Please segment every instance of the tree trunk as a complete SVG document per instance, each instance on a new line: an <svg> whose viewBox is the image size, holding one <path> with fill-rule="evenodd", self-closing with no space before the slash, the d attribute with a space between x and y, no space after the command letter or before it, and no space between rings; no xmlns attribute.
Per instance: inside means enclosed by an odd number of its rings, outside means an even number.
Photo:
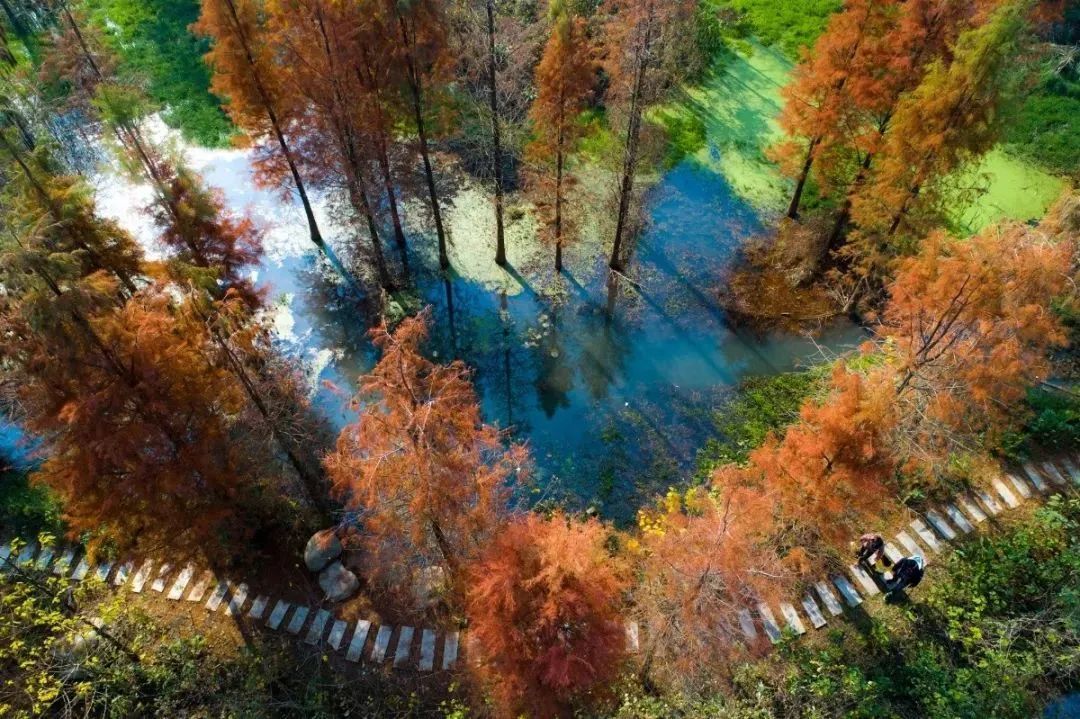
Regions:
<svg viewBox="0 0 1080 719"><path fill-rule="evenodd" d="M562 253L562 190L564 159L563 141L564 135L560 117L560 123L556 156L555 216L555 270L557 274L563 272Z"/></svg>
<svg viewBox="0 0 1080 719"><path fill-rule="evenodd" d="M403 231L398 209L387 149L386 137L382 128L380 128L377 144L378 152L378 162L382 175L384 190L386 194L396 242L405 277L408 278L410 273L408 255L408 249Z"/></svg>
<svg viewBox="0 0 1080 719"><path fill-rule="evenodd" d="M15 12L7 0L0 0L0 5L3 9L5 14L8 18L15 34L21 38L25 38L29 35L29 31Z"/></svg>
<svg viewBox="0 0 1080 719"><path fill-rule="evenodd" d="M419 147L423 162L430 203L436 228L437 236L440 268L444 270L449 267L446 238L436 186L430 160L423 109L422 80L416 67L413 51L414 45L408 34L405 18L398 14L399 26L401 30L403 44L406 48L406 67L412 101L414 119L418 134Z"/></svg>
<svg viewBox="0 0 1080 719"><path fill-rule="evenodd" d="M318 227L310 201L290 148L287 143L273 104L264 86L237 12L233 0L224 0L228 6L233 20L236 34L244 50L246 61L258 94L269 119L276 140L285 158L292 178L302 204L309 228L310 237L313 243L330 259L325 242ZM331 264L337 266L336 260L332 260Z"/></svg>
<svg viewBox="0 0 1080 719"><path fill-rule="evenodd" d="M637 53L634 84L632 89L630 109L625 143L623 172L620 184L618 213L615 234L609 266L613 270L622 271L621 248L627 225L636 168L640 125L643 101L642 96L652 40L653 5L651 0L648 5L643 37Z"/></svg>
<svg viewBox="0 0 1080 719"><path fill-rule="evenodd" d="M797 218L802 195L811 169L814 158L814 152L821 140L820 136L814 138L809 145L804 163L799 177L796 184L795 190L787 211L787 217L793 219Z"/></svg>
<svg viewBox="0 0 1080 719"><path fill-rule="evenodd" d="M448 275L444 274L443 279L447 308L448 321L450 333L451 349L451 359L457 358L457 339L452 287L452 283Z"/></svg>
<svg viewBox="0 0 1080 719"><path fill-rule="evenodd" d="M496 231L496 263L500 266L506 265L506 254L504 233L503 210L502 157L496 86L495 27L494 18L494 0L487 0L486 5L488 40L488 79L489 99L492 127L494 183Z"/></svg>

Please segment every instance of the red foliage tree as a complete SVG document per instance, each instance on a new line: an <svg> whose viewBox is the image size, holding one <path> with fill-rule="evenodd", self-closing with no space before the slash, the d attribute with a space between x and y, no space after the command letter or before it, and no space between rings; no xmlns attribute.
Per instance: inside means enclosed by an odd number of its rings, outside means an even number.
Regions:
<svg viewBox="0 0 1080 719"><path fill-rule="evenodd" d="M498 533L470 570L466 606L473 643L482 653L479 669L496 700L500 715L514 717L526 712L535 716L568 715L569 702L593 690L603 689L618 672L625 647L625 631L620 613L628 576L605 546L610 531L597 521L573 522L558 514L548 520L531 513L513 520Z"/></svg>
<svg viewBox="0 0 1080 719"><path fill-rule="evenodd" d="M528 455L523 445L504 446L502 432L483 422L468 370L460 361L441 366L424 358L419 350L427 335L426 316L406 319L391 333L384 325L372 330L372 337L384 356L362 380L355 404L360 411L359 422L342 429L335 451L324 460L333 485L349 507L361 513L360 543L367 554L373 578L404 590L417 580L415 573L432 566L443 566L456 586L463 577L463 567L480 552L507 515L510 486L527 472Z"/></svg>
<svg viewBox="0 0 1080 719"><path fill-rule="evenodd" d="M593 84L594 69L587 44L584 20L572 17L562 0L557 0L550 5L552 31L535 75L537 94L530 113L537 136L530 148L532 156L548 164L554 163L552 234L555 246L555 271L562 272L562 259L564 216L563 208L566 158L581 130L576 118L583 109L586 97Z"/></svg>

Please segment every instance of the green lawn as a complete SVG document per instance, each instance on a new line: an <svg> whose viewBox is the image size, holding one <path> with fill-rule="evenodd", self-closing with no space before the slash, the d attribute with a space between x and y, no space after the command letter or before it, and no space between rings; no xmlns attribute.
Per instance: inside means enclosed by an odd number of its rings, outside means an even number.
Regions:
<svg viewBox="0 0 1080 719"><path fill-rule="evenodd" d="M738 195L761 211L781 211L788 198L790 183L765 156L765 150L782 136L775 119L781 108L780 90L790 78L792 64L780 50L751 41L738 43L740 51L723 56L701 83L683 88L675 100L651 110L648 119L664 126L671 140L668 165L686 158L721 173ZM984 187L986 192L949 214L958 231L973 232L1004 217L1024 221L1041 217L1066 185L1063 179L1047 172L1029 160L1010 155L999 147L989 153L977 166L957 174L954 185Z"/></svg>

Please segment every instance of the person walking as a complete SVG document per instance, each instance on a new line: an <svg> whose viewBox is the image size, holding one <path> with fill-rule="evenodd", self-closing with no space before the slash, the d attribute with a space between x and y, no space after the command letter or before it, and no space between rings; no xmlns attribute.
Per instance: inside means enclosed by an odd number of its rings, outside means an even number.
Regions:
<svg viewBox="0 0 1080 719"><path fill-rule="evenodd" d="M898 561L893 568L892 578L885 581L886 598L890 595L908 588L917 586L923 577L925 564L923 557L915 555L911 557L905 557Z"/></svg>

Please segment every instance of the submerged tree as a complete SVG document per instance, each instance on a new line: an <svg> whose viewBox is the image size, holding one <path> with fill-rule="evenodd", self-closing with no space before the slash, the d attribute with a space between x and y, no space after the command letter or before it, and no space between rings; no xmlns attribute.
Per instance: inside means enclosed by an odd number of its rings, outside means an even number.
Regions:
<svg viewBox="0 0 1080 719"><path fill-rule="evenodd" d="M360 411L359 422L342 429L335 451L326 458L326 467L335 489L362 518L360 537L374 579L401 590L417 580L413 573L430 566L443 566L455 588L460 590L464 567L479 553L507 516L510 485L525 478L528 456L523 445L504 446L502 433L483 422L468 370L460 361L441 366L422 357L420 347L427 335L426 315L405 320L392 332L382 325L371 332L383 356L371 372L361 378L355 405Z"/></svg>
<svg viewBox="0 0 1080 719"><path fill-rule="evenodd" d="M1009 66L1020 53L1027 29L1026 13L1031 3L1027 0L1006 0L984 22L960 35L950 61L938 60L931 65L920 85L898 103L872 174L853 197L852 216L859 228L858 247L853 249L863 266L861 272L872 281L891 252L892 237L904 227L916 236L927 229L926 216L937 217L941 180L965 162L981 155L995 143L1000 133L999 107L1017 78Z"/></svg>
<svg viewBox="0 0 1080 719"><path fill-rule="evenodd" d="M547 164L554 160L554 178L552 192L554 206L551 232L555 246L555 272L561 272L563 268L562 257L564 234L564 186L567 180L565 168L567 157L581 131L576 118L584 108L586 98L593 84L594 69L585 35L585 24L582 19L573 17L563 0L555 0L549 7L552 23L551 35L536 71L537 96L530 111L537 137L530 148L536 157Z"/></svg>
<svg viewBox="0 0 1080 719"><path fill-rule="evenodd" d="M289 124L299 121L304 109L291 102L280 86L279 70L274 61L274 48L266 42L261 24L261 8L252 0L202 0L200 19L192 26L196 31L211 38L213 45L206 59L214 70L212 91L228 99L227 109L234 122L261 143L268 156L263 165L263 177L275 182L286 172L300 199L307 221L312 242L326 255L328 251L317 223L305 184L300 174L294 152L286 138Z"/></svg>
<svg viewBox="0 0 1080 719"><path fill-rule="evenodd" d="M511 521L494 537L489 546L471 568L465 606L470 620L470 633L481 654L478 667L483 682L490 687L501 715L515 717L526 711L536 715L551 716L567 714L571 700L603 688L617 675L625 648L625 632L621 616L623 593L627 587L627 575L607 549L608 530L596 520L576 523L559 514L547 520L531 513Z"/></svg>

